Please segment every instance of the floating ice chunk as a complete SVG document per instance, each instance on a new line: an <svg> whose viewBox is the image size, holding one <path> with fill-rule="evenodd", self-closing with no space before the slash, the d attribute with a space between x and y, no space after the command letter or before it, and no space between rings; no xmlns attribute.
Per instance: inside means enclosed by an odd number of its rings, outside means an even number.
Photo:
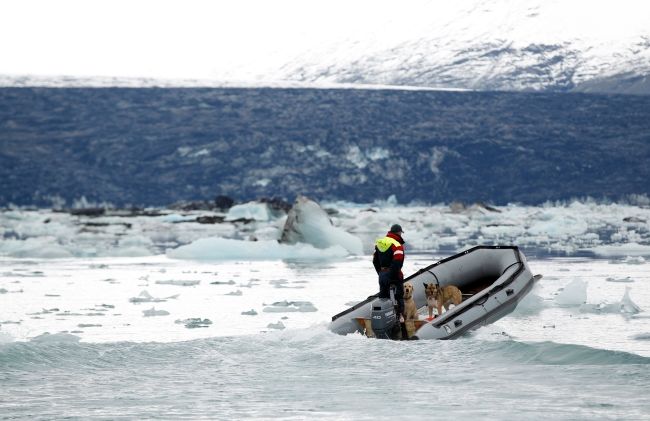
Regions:
<svg viewBox="0 0 650 421"><path fill-rule="evenodd" d="M52 237L38 237L36 238L28 238L24 240L20 240L10 239L0 242L0 254L4 254L11 257L24 258L42 258L46 259L61 258L69 258L74 255L66 248L58 244L56 238Z"/></svg>
<svg viewBox="0 0 650 421"><path fill-rule="evenodd" d="M545 300L541 297L533 293L530 293L525 296L517 306L514 312L515 315L527 315L536 314L548 306Z"/></svg>
<svg viewBox="0 0 650 421"><path fill-rule="evenodd" d="M565 212L553 212L549 210L538 216L538 219L533 221L527 231L530 234L536 236L544 234L552 237L573 236L580 236L589 230L589 226L585 220L580 214L576 215Z"/></svg>
<svg viewBox="0 0 650 421"><path fill-rule="evenodd" d="M158 220L164 222L172 223L187 222L193 221L197 220L195 215L182 215L175 213L172 214L164 215L157 217Z"/></svg>
<svg viewBox="0 0 650 421"><path fill-rule="evenodd" d="M626 287L625 292L620 301L613 303L585 304L580 306L580 312L601 313L619 313L631 315L641 312L641 308L632 301L629 295L630 287Z"/></svg>
<svg viewBox="0 0 650 421"><path fill-rule="evenodd" d="M332 259L346 257L349 253L342 246L335 246L322 250L307 244L298 244L294 245L280 244L276 241L247 241L219 238L204 238L187 245L167 250L167 256L171 258L191 260L267 260L290 259Z"/></svg>
<svg viewBox="0 0 650 421"><path fill-rule="evenodd" d="M246 284L242 283L239 284L239 287L252 288L252 287L257 285L260 281L257 279L250 279Z"/></svg>
<svg viewBox="0 0 650 421"><path fill-rule="evenodd" d="M614 278L610 277L606 278L606 282L623 283L633 283L634 281L633 279L628 276L629 277L621 278Z"/></svg>
<svg viewBox="0 0 650 421"><path fill-rule="evenodd" d="M643 333L632 336L632 339L637 340L646 340L650 341L650 333Z"/></svg>
<svg viewBox="0 0 650 421"><path fill-rule="evenodd" d="M100 324L85 324L81 323L83 324L79 324L76 326L80 328L97 327L102 327L102 325Z"/></svg>
<svg viewBox="0 0 650 421"><path fill-rule="evenodd" d="M42 309L42 311L41 312L31 313L27 313L27 315L40 315L49 314L54 312L58 312L61 310L58 308L52 308L50 309Z"/></svg>
<svg viewBox="0 0 650 421"><path fill-rule="evenodd" d="M201 328L208 327L212 325L212 321L208 319L194 318L187 318L189 319L180 320L176 320L175 323L178 324L184 324L185 327L189 329L196 328Z"/></svg>
<svg viewBox="0 0 650 421"><path fill-rule="evenodd" d="M350 254L359 255L363 253L363 247L361 239L333 225L326 212L315 202L303 196L299 196L289 212L280 240L283 243L294 244L300 242L310 244L318 248L325 249L334 246L340 246L346 249Z"/></svg>
<svg viewBox="0 0 650 421"><path fill-rule="evenodd" d="M188 286L194 286L199 285L201 281L199 280L158 280L160 281L155 281L156 284L163 285Z"/></svg>
<svg viewBox="0 0 650 421"><path fill-rule="evenodd" d="M242 296L243 294L244 293L240 290L236 290L225 294L223 295L230 296Z"/></svg>
<svg viewBox="0 0 650 421"><path fill-rule="evenodd" d="M577 306L581 305L585 303L587 299L587 286L586 282L579 280L574 280L564 287L564 289L555 297L555 301L558 305L565 306Z"/></svg>
<svg viewBox="0 0 650 421"><path fill-rule="evenodd" d="M156 310L155 307L151 307L153 308L147 310L143 310L143 313L144 317L164 316L171 314L167 311L163 310Z"/></svg>
<svg viewBox="0 0 650 421"><path fill-rule="evenodd" d="M248 219L263 222L268 221L272 219L272 214L267 204L265 203L253 202L249 202L244 204L236 205L230 208L225 218L225 221L232 221L240 219Z"/></svg>
<svg viewBox="0 0 650 421"><path fill-rule="evenodd" d="M630 256L626 256L622 261L622 263L629 264L642 264L646 263L646 259L644 257L640 256L632 257Z"/></svg>
<svg viewBox="0 0 650 421"><path fill-rule="evenodd" d="M138 297L133 297L128 300L133 303L153 302L164 301L161 299L154 299L154 297L149 294L147 290L143 290L139 295Z"/></svg>
<svg viewBox="0 0 650 421"><path fill-rule="evenodd" d="M267 326L267 328L280 330L285 329L285 325L280 321L276 322L278 323L269 323Z"/></svg>
<svg viewBox="0 0 650 421"><path fill-rule="evenodd" d="M288 285L289 281L285 279L281 279L277 280L272 280L268 282L276 288L291 289L301 289L305 287L303 286L290 286Z"/></svg>
<svg viewBox="0 0 650 421"><path fill-rule="evenodd" d="M246 311L241 312L241 315L247 315L254 316L259 314L253 309Z"/></svg>
<svg viewBox="0 0 650 421"><path fill-rule="evenodd" d="M621 307L620 305L621 312L629 314L635 314L641 312L641 308L632 301L630 297L629 292L631 288L626 286L624 295L621 301Z"/></svg>
<svg viewBox="0 0 650 421"><path fill-rule="evenodd" d="M123 247L125 248L117 247L119 248L114 248L103 253L104 256L119 257L141 257L150 256L154 254L153 252L148 249L144 247L138 246Z"/></svg>
<svg viewBox="0 0 650 421"><path fill-rule="evenodd" d="M228 281L215 281L210 283L210 284L215 285L234 285L235 283L235 281L234 280L230 280Z"/></svg>
<svg viewBox="0 0 650 421"><path fill-rule="evenodd" d="M75 343L79 342L81 338L75 335L70 334L66 333L62 333L50 334L48 331L42 334L35 337L31 339L31 342L44 343Z"/></svg>
<svg viewBox="0 0 650 421"><path fill-rule="evenodd" d="M143 290L138 297L133 297L129 299L129 302L136 303L160 302L164 302L170 299L176 299L180 295L176 294L165 298L156 298L152 296L145 290Z"/></svg>
<svg viewBox="0 0 650 421"><path fill-rule="evenodd" d="M584 250L591 251L598 256L609 257L625 257L623 256L631 257L650 256L650 245L645 245L634 242L624 244L606 245L598 246L586 249Z"/></svg>
<svg viewBox="0 0 650 421"><path fill-rule="evenodd" d="M312 303L308 301L285 301L275 302L263 308L263 312L315 312L319 310L315 307Z"/></svg>
<svg viewBox="0 0 650 421"><path fill-rule="evenodd" d="M0 288L0 294L4 294L8 293L8 290L3 288Z"/></svg>

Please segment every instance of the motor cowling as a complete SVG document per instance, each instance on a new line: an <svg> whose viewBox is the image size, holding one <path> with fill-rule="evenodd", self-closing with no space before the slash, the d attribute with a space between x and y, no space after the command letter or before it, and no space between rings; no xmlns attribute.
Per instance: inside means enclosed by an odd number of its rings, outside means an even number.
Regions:
<svg viewBox="0 0 650 421"><path fill-rule="evenodd" d="M372 304L371 319L371 326L376 338L386 339L390 339L397 320L393 302L389 299L379 299Z"/></svg>

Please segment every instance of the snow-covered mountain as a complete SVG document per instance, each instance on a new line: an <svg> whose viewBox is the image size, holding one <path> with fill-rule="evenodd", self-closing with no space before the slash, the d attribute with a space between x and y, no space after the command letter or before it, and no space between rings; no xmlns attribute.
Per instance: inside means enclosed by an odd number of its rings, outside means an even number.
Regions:
<svg viewBox="0 0 650 421"><path fill-rule="evenodd" d="M509 0L491 1L476 0L460 2L431 2L412 7L408 19L399 11L389 20L383 22L366 36L332 43L302 54L280 68L275 78L314 82L362 83L490 90L534 90L650 93L650 9L647 2L621 1L513 1Z"/></svg>
<svg viewBox="0 0 650 421"><path fill-rule="evenodd" d="M486 90L581 91L591 92L650 93L650 3L637 0L509 0L415 1L399 4L384 0L333 0L326 2L288 0L273 2L251 0L246 2L198 2L179 8L172 2L156 2L149 7L128 4L129 19L124 19L124 1L106 9L107 19L70 6L43 4L44 12L58 18L34 22L27 8L0 29L0 37L18 41L0 47L0 74L26 76L0 78L0 85L115 86L269 86L303 84L318 86L344 83ZM111 22L120 21L119 32ZM49 75L70 75L63 78ZM98 83L95 76L104 76Z"/></svg>

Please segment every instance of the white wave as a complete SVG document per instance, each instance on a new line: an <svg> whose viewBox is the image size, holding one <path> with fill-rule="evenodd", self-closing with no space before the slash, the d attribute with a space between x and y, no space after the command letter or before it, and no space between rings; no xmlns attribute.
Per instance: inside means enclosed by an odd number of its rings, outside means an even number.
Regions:
<svg viewBox="0 0 650 421"><path fill-rule="evenodd" d="M75 335L66 333L60 333L50 334L48 331L42 334L32 338L30 342L47 343L74 343L79 342L81 338Z"/></svg>

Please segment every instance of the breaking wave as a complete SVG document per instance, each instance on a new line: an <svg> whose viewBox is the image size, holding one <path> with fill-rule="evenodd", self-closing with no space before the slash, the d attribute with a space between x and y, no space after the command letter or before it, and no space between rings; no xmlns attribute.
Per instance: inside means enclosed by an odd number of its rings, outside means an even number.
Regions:
<svg viewBox="0 0 650 421"><path fill-rule="evenodd" d="M47 341L38 340L0 344L0 370L32 370L38 367L104 369L129 367L144 371L155 370L165 366L184 367L195 370L199 367L226 365L243 355L248 355L242 364L263 365L272 357L279 364L282 359L296 359L306 363L316 355L321 364L326 361L328 365L344 364L351 360L368 360L368 355L376 355L376 361L369 365L378 367L388 362L417 364L423 366L430 364L431 356L435 354L437 363L460 361L470 364L489 365L513 364L518 365L599 365L650 364L650 358L622 351L592 348L587 346L549 342L520 342L507 337L494 341L468 337L453 341L409 341L397 342L366 339L360 335L339 336L328 331L325 326L317 326L310 329L299 329L244 336L210 338L182 342L160 343L139 343L127 342L105 343L87 343L70 340L68 336L57 338L55 334Z"/></svg>
<svg viewBox="0 0 650 421"><path fill-rule="evenodd" d="M495 343L494 348L489 351L491 358L513 363L528 364L557 365L610 365L633 364L650 364L650 358L622 351L599 349L581 345L569 344L563 344L552 342L545 342L531 343L509 340Z"/></svg>

